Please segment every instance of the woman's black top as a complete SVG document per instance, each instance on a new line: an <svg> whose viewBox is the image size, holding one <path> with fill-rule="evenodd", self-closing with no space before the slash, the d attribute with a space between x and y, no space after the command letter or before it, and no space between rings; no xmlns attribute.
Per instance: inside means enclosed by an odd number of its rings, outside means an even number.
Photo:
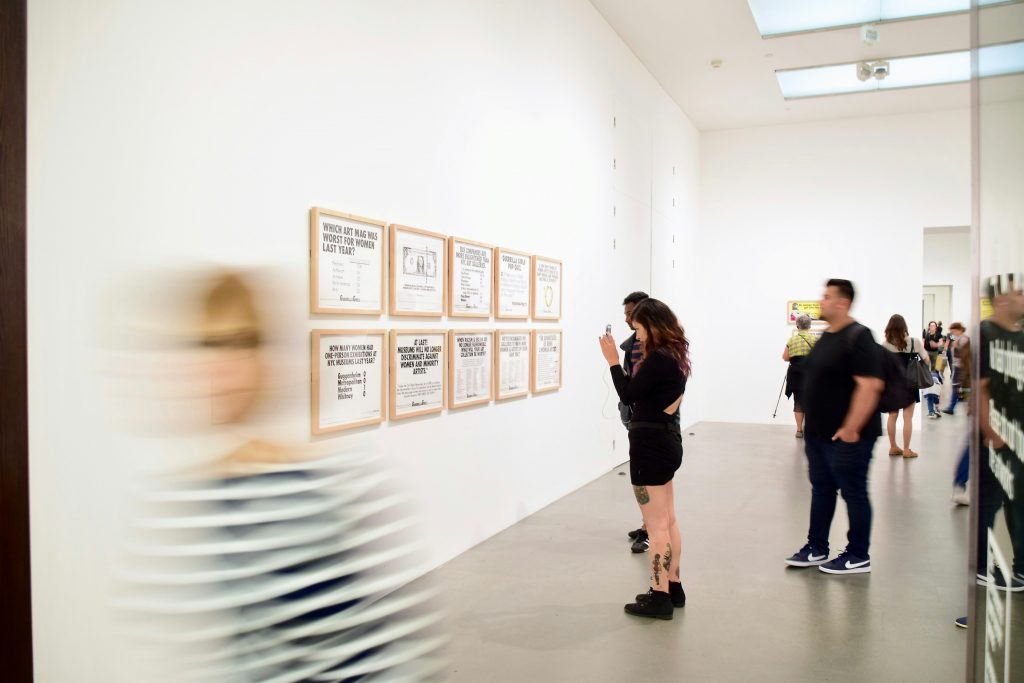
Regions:
<svg viewBox="0 0 1024 683"><path fill-rule="evenodd" d="M627 376L619 364L610 368L613 381L620 400L625 404L632 406L632 420L639 422L669 422L674 420L674 416L663 411L673 404L685 391L686 378L676 360L666 352L659 350L649 354L633 377Z"/></svg>
<svg viewBox="0 0 1024 683"><path fill-rule="evenodd" d="M944 335L938 332L934 334L928 334L927 331L924 335L924 340L926 347L926 351L930 354L936 354L941 350L938 348L933 348L932 345L934 343L941 347L941 345L944 339Z"/></svg>

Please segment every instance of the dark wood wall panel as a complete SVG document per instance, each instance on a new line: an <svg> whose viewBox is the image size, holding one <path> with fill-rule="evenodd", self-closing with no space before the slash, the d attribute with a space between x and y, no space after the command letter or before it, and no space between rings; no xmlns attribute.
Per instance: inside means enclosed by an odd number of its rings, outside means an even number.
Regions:
<svg viewBox="0 0 1024 683"><path fill-rule="evenodd" d="M0 0L0 679L9 683L30 682L33 678L29 536L26 311L26 0Z"/></svg>

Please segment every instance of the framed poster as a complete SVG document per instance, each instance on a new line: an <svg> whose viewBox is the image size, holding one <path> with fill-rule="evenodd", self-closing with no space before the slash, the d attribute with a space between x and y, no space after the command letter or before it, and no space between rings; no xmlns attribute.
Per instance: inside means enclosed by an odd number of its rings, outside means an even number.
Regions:
<svg viewBox="0 0 1024 683"><path fill-rule="evenodd" d="M493 393L493 331L475 330L451 330L449 342L449 408L459 408L491 402Z"/></svg>
<svg viewBox="0 0 1024 683"><path fill-rule="evenodd" d="M442 330L392 330L390 334L391 363L390 368L390 419L394 420L441 412L444 407L446 372L446 352L447 333Z"/></svg>
<svg viewBox="0 0 1024 683"><path fill-rule="evenodd" d="M533 336L531 330L497 330L495 343L497 348L495 356L496 400L502 400L529 394Z"/></svg>
<svg viewBox="0 0 1024 683"><path fill-rule="evenodd" d="M787 322L790 324L795 324L798 317L805 314L809 316L813 322L820 320L821 310L820 301L800 301L792 300L787 302Z"/></svg>
<svg viewBox="0 0 1024 683"><path fill-rule="evenodd" d="M563 266L561 261L542 257L534 255L532 261L532 273L533 291L531 315L536 320L557 320L561 317L562 305L562 290Z"/></svg>
<svg viewBox="0 0 1024 683"><path fill-rule="evenodd" d="M310 310L314 313L381 315L384 311L384 280L386 231L384 222L314 207L310 212Z"/></svg>
<svg viewBox="0 0 1024 683"><path fill-rule="evenodd" d="M558 390L562 385L563 336L562 330L533 330L533 359L531 377L531 392L536 393Z"/></svg>
<svg viewBox="0 0 1024 683"><path fill-rule="evenodd" d="M525 320L529 319L532 288L532 256L525 253L499 247L494 249L494 308L496 318Z"/></svg>
<svg viewBox="0 0 1024 683"><path fill-rule="evenodd" d="M450 279L448 287L448 316L453 317L466 317L489 318L491 314L493 274L493 247L479 243L454 237L449 237L449 265Z"/></svg>
<svg viewBox="0 0 1024 683"><path fill-rule="evenodd" d="M385 418L386 377L385 366L387 340L385 330L334 330L318 329L312 331L312 430L314 434L323 434L382 422Z"/></svg>
<svg viewBox="0 0 1024 683"><path fill-rule="evenodd" d="M390 239L390 314L399 316L403 315L431 317L442 317L445 311L445 291L447 276L446 253L446 237L440 234L406 226L392 224Z"/></svg>

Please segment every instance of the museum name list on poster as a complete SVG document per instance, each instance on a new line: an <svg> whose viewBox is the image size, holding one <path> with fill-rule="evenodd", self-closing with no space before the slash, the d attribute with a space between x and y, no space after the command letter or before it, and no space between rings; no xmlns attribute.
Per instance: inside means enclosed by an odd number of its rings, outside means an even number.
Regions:
<svg viewBox="0 0 1024 683"><path fill-rule="evenodd" d="M378 362L379 350L373 344L331 344L324 356L328 368L340 368L372 366ZM366 397L367 373L365 369L361 370L351 371L337 371L337 400L351 400L355 395L354 387L362 386L362 396Z"/></svg>

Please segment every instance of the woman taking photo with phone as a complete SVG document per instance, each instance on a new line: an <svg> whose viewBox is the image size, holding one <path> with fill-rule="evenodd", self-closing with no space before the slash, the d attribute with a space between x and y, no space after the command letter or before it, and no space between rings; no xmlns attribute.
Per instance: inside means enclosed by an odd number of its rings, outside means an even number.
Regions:
<svg viewBox="0 0 1024 683"><path fill-rule="evenodd" d="M690 370L689 343L675 315L667 305L657 299L649 298L638 303L633 312L633 326L643 351L641 364L631 378L622 371L615 340L607 333L600 338L601 350L610 367L613 382L621 402L632 407L632 418L628 425L629 433L630 477L650 539L649 555L651 582L648 592L636 596L635 602L625 604L625 611L634 615L671 620L674 608L685 605L685 595L680 580L680 563L681 537L675 514L673 480L682 458L681 432L674 418L679 409Z"/></svg>

